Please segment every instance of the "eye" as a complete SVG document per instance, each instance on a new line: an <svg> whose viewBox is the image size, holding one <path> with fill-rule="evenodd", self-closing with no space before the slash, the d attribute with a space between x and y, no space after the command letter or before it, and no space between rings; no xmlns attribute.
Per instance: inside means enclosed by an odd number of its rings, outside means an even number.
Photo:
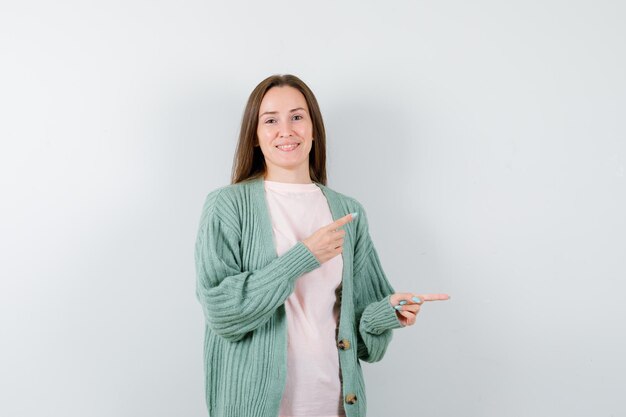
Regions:
<svg viewBox="0 0 626 417"><path fill-rule="evenodd" d="M292 117L296 118L298 118L294 120L301 120L303 117L300 115L295 115Z"/></svg>
<svg viewBox="0 0 626 417"><path fill-rule="evenodd" d="M267 119L265 122L266 124L270 124L275 121L274 120L274 119L270 118L271 119Z"/></svg>

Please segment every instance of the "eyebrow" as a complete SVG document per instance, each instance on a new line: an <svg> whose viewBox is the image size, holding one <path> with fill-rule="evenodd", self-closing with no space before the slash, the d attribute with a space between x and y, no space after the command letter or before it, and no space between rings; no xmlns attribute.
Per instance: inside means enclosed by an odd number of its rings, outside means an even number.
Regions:
<svg viewBox="0 0 626 417"><path fill-rule="evenodd" d="M272 112L265 112L259 115L259 118L266 114L276 114L279 112L275 111L270 111ZM306 109L299 107L300 108L291 109L289 113L294 112L298 110L305 110L306 112Z"/></svg>

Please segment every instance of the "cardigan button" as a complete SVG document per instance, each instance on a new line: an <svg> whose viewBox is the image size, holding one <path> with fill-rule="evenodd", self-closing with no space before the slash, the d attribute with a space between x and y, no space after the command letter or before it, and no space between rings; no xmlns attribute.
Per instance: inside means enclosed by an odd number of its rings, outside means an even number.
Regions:
<svg viewBox="0 0 626 417"><path fill-rule="evenodd" d="M337 345L341 350L346 350L350 348L350 344L349 340L345 339L343 339L339 341Z"/></svg>
<svg viewBox="0 0 626 417"><path fill-rule="evenodd" d="M357 400L356 394L350 393L345 398L346 403L351 404L355 404Z"/></svg>

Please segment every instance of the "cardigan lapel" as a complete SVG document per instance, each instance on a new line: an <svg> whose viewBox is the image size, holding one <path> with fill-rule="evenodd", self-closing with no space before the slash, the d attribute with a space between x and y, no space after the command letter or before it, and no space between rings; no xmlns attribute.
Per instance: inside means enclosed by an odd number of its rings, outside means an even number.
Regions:
<svg viewBox="0 0 626 417"><path fill-rule="evenodd" d="M263 234L262 241L268 243L263 247L267 248L266 253L268 261L270 261L278 257L276 250L276 244L273 231L270 212L266 196L264 185L264 179L262 175L252 180L251 185L254 203L259 211L259 224L260 232Z"/></svg>

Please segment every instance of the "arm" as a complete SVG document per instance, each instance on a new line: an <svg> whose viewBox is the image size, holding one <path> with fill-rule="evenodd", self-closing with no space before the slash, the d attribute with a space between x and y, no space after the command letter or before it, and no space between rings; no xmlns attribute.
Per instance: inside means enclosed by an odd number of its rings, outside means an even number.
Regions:
<svg viewBox="0 0 626 417"><path fill-rule="evenodd" d="M263 267L252 271L244 271L241 267L240 232L231 222L223 221L218 214L216 207L219 202L219 192L214 192L209 194L204 205L195 247L196 283L196 296L202 306L207 324L215 333L232 342L239 341L248 333L265 324L293 291L296 278L320 266L319 261L301 241L296 244L289 250Z"/></svg>
<svg viewBox="0 0 626 417"><path fill-rule="evenodd" d="M403 327L394 308L389 301L389 296L395 292L384 272L377 252L369 233L367 218L364 210L361 206L357 229L357 238L355 248L354 266L355 270L354 278L355 288L355 315L358 325L358 339L357 348L358 358L371 363L379 361L383 358L387 348L392 339L392 330Z"/></svg>

